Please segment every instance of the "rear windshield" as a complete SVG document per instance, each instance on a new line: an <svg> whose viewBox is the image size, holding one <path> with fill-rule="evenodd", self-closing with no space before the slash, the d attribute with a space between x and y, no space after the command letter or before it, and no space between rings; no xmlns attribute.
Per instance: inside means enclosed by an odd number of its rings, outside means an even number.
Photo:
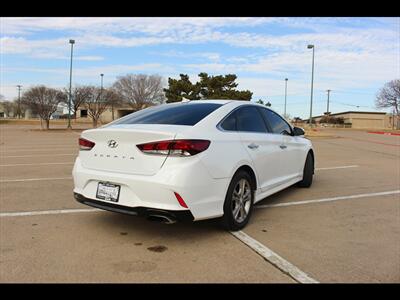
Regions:
<svg viewBox="0 0 400 300"><path fill-rule="evenodd" d="M192 103L167 104L149 108L135 112L119 120L115 121L112 125L127 124L157 124L180 125L186 125L193 126L222 105L223 104L209 103L196 103L190 102Z"/></svg>

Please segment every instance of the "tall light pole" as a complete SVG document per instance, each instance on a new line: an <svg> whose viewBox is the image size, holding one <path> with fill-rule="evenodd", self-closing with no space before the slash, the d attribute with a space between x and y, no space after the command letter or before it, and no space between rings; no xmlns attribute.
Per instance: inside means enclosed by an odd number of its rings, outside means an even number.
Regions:
<svg viewBox="0 0 400 300"><path fill-rule="evenodd" d="M20 94L22 85L17 85L18 91L18 102L17 106L18 114L18 119L20 119L21 110L20 103L21 99L20 101Z"/></svg>
<svg viewBox="0 0 400 300"><path fill-rule="evenodd" d="M312 113L313 95L313 89L314 71L314 58L315 46L311 44L310 43L307 47L308 49L312 49L313 53L312 58L312 73L311 86L311 90L310 107L310 116L309 120L310 128L312 125Z"/></svg>
<svg viewBox="0 0 400 300"><path fill-rule="evenodd" d="M102 94L103 86L103 78L104 74L100 74L101 78L101 92Z"/></svg>
<svg viewBox="0 0 400 300"><path fill-rule="evenodd" d="M328 116L329 112L329 98L331 90L329 88L327 91L327 112L326 112Z"/></svg>
<svg viewBox="0 0 400 300"><path fill-rule="evenodd" d="M393 106L392 120L392 129L396 128L395 127L395 109Z"/></svg>
<svg viewBox="0 0 400 300"><path fill-rule="evenodd" d="M71 125L71 109L72 95L71 91L72 83L72 66L73 50L73 46L76 40L70 39L69 42L71 45L71 50L70 67L70 76L69 89L69 93L68 110L68 124L67 128L72 128Z"/></svg>
<svg viewBox="0 0 400 300"><path fill-rule="evenodd" d="M284 115L285 119L287 118L286 113L287 97L287 88L288 78L285 78L285 100L284 111Z"/></svg>
<svg viewBox="0 0 400 300"><path fill-rule="evenodd" d="M101 86L100 95L100 99L99 99L101 103L102 99L103 87L103 78L104 74L100 74L101 78Z"/></svg>

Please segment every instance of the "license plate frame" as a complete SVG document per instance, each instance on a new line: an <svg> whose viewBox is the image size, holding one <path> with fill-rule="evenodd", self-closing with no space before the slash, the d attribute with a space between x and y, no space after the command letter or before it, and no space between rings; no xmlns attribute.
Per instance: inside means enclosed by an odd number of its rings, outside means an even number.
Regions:
<svg viewBox="0 0 400 300"><path fill-rule="evenodd" d="M96 198L107 201L115 202L119 202L120 190L121 186L107 182L98 182L96 193Z"/></svg>

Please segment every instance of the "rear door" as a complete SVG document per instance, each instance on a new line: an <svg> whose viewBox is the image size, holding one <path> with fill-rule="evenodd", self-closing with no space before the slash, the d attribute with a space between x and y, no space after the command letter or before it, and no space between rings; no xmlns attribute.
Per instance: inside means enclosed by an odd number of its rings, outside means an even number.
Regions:
<svg viewBox="0 0 400 300"><path fill-rule="evenodd" d="M281 152L279 146L282 142L282 137L268 133L266 125L257 107L248 105L240 108L236 111L237 129L243 145L252 159L258 176L258 185L263 190L270 188L278 184L281 180L282 175L281 168Z"/></svg>
<svg viewBox="0 0 400 300"><path fill-rule="evenodd" d="M285 181L288 181L299 175L302 171L304 163L302 153L304 152L303 145L297 141L293 135L291 126L279 115L271 110L264 108L259 108L264 118L272 133L272 135L280 137L282 142L278 145L281 153L282 160L281 169L282 174L284 177Z"/></svg>

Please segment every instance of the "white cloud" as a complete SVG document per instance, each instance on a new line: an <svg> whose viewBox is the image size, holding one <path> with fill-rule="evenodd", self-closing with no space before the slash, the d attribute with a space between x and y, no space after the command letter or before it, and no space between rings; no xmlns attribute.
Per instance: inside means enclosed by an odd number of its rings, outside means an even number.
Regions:
<svg viewBox="0 0 400 300"><path fill-rule="evenodd" d="M96 78L101 72L111 77L130 72L146 72L168 74L190 73L197 74L203 71L210 73L241 73L238 79L240 83L254 88L255 93L262 95L273 90L275 85L280 85L281 78L290 77L292 91L301 93L308 88L311 65L311 51L305 48L308 43L315 44L315 60L316 88L323 89L328 88L332 89L361 88L379 84L400 76L399 72L400 66L400 18L154 18L1 18L0 54L15 54L36 58L69 59L69 38L75 38L77 52L73 59L92 61L105 59L100 56L79 54L82 49L87 54L91 49L136 47L154 45L170 45L222 43L222 48L245 50L248 54L240 56L236 54L227 54L235 51L212 50L201 52L193 48L191 52L175 51L159 52L160 56L180 57L194 60L190 63L184 62L174 65L160 64L157 57L152 63L138 65L114 65L74 69L75 78ZM46 68L34 69L30 68L18 69L6 65L1 72L42 72L64 76L69 70ZM289 28L289 33L278 35L268 33L268 24ZM34 34L44 31L61 32L56 38L38 39ZM264 33L255 33L250 30L262 24L266 29ZM306 33L295 29L307 29Z"/></svg>
<svg viewBox="0 0 400 300"><path fill-rule="evenodd" d="M62 18L59 17L55 18L1 18L1 34L9 34L28 35L32 33L47 30L58 31L62 30L74 32L118 33L139 32L150 34L161 34L161 35L175 31L190 31L194 28L209 28L234 27L243 26L250 27L262 24L276 22L284 19L274 18L257 18L245 17L237 18L203 17L160 17L150 18L146 17L142 18L135 17L109 18L111 17L102 18L68 17Z"/></svg>

